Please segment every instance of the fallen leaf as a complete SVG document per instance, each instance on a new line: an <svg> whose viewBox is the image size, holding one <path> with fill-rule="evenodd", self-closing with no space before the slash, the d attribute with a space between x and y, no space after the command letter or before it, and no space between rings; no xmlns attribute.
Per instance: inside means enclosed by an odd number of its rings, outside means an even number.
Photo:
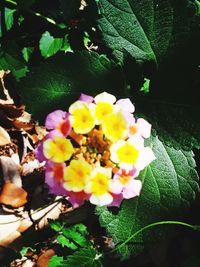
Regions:
<svg viewBox="0 0 200 267"><path fill-rule="evenodd" d="M39 257L37 261L37 262L36 266L39 267L48 267L48 264L50 260L52 257L53 256L55 255L55 251L53 249L49 249L43 252L42 253Z"/></svg>
<svg viewBox="0 0 200 267"><path fill-rule="evenodd" d="M12 142L11 141L9 134L5 131L3 127L0 126L0 146L3 146Z"/></svg>
<svg viewBox="0 0 200 267"><path fill-rule="evenodd" d="M19 173L19 166L11 157L1 156L0 157L0 161L3 177L4 181L6 182L10 182L14 184L19 187L23 186L22 185L21 177Z"/></svg>
<svg viewBox="0 0 200 267"><path fill-rule="evenodd" d="M27 202L27 192L22 188L17 186L13 183L8 182L4 184L2 190L0 194L0 203L11 206L14 208L18 208L26 204Z"/></svg>

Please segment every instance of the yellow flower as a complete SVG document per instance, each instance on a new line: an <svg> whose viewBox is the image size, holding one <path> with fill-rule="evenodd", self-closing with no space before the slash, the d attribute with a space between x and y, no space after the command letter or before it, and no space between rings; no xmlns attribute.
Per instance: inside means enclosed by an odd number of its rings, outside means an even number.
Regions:
<svg viewBox="0 0 200 267"><path fill-rule="evenodd" d="M101 124L107 115L111 114L114 110L114 106L112 104L104 102L98 102L100 103L96 104L95 116L96 120L96 124Z"/></svg>
<svg viewBox="0 0 200 267"><path fill-rule="evenodd" d="M90 179L87 185L86 184L85 192L91 194L90 201L93 204L100 206L108 205L112 203L113 199L112 195L110 194L111 186L111 173L112 173L110 168L96 167L92 172Z"/></svg>
<svg viewBox="0 0 200 267"><path fill-rule="evenodd" d="M112 113L113 113L115 106L113 104L116 100L115 96L105 92L104 92L100 94L99 94L94 98L96 105L95 116L96 120L96 124L101 124L105 117L106 116Z"/></svg>
<svg viewBox="0 0 200 267"><path fill-rule="evenodd" d="M129 170L133 169L133 167L137 162L140 152L139 146L138 146L134 143L131 142L130 139L128 141L122 140L120 140L111 146L110 150L111 152L111 160L119 165L120 168L124 169Z"/></svg>
<svg viewBox="0 0 200 267"><path fill-rule="evenodd" d="M91 174L92 168L92 166L83 159L76 159L78 160L73 160L69 163L71 164L65 168L64 175L64 186L67 190L75 192L79 192L83 191L89 178Z"/></svg>
<svg viewBox="0 0 200 267"><path fill-rule="evenodd" d="M60 163L70 159L74 151L74 149L70 141L70 140L67 139L63 137L56 137L53 139L47 139L43 144L43 152L45 157L57 163Z"/></svg>
<svg viewBox="0 0 200 267"><path fill-rule="evenodd" d="M71 114L69 118L71 124L75 132L79 134L85 134L91 131L92 129L95 125L95 118L93 108L94 110L94 104L89 104L85 102L81 101L76 101L76 102L72 104L69 108L69 111Z"/></svg>
<svg viewBox="0 0 200 267"><path fill-rule="evenodd" d="M118 113L113 113L105 117L105 118L102 124L103 134L104 132L105 136L113 142L116 142L117 140L126 138L128 134L128 125L126 120L121 112L116 112Z"/></svg>

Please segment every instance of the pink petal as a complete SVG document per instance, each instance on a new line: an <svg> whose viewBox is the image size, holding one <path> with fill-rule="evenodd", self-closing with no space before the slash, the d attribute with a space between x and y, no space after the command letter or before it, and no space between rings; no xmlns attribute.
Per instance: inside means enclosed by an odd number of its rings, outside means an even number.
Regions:
<svg viewBox="0 0 200 267"><path fill-rule="evenodd" d="M139 118L137 121L137 125L138 131L144 138L148 138L150 137L151 129L151 124L147 122L147 121L142 118Z"/></svg>
<svg viewBox="0 0 200 267"><path fill-rule="evenodd" d="M82 101L83 101L89 104L90 103L92 103L94 99L93 97L82 93L80 96L79 100Z"/></svg>
<svg viewBox="0 0 200 267"><path fill-rule="evenodd" d="M39 162L42 162L47 160L44 155L43 152L43 144L44 143L40 142L35 149L34 153L36 158L36 160L37 158Z"/></svg>
<svg viewBox="0 0 200 267"><path fill-rule="evenodd" d="M124 188L122 193L124 198L127 199L134 198L132 197L139 196L142 186L142 182L139 180L132 179Z"/></svg>
<svg viewBox="0 0 200 267"><path fill-rule="evenodd" d="M126 99L121 99L116 102L116 105L120 106L120 108L121 108L123 112L128 113L133 113L135 111L135 107L134 106L130 100L129 98L124 98Z"/></svg>
<svg viewBox="0 0 200 267"><path fill-rule="evenodd" d="M108 206L113 206L120 207L121 203L123 200L123 195L121 194L112 194L113 198L113 202Z"/></svg>
<svg viewBox="0 0 200 267"><path fill-rule="evenodd" d="M114 178L111 182L110 186L110 190L109 191L114 194L120 194L123 188L123 186L121 182L119 180L119 176L114 176Z"/></svg>
<svg viewBox="0 0 200 267"><path fill-rule="evenodd" d="M69 198L68 201L72 204L73 208L76 208L82 205L83 205L86 200L89 200L90 195L85 193L86 192L81 191L83 192L73 192L71 191L66 194L70 197Z"/></svg>
<svg viewBox="0 0 200 267"><path fill-rule="evenodd" d="M56 126L63 122L63 120L67 119L69 115L68 114L67 112L60 110L56 110L52 112L46 117L45 126L48 130L56 129L54 128L58 127Z"/></svg>

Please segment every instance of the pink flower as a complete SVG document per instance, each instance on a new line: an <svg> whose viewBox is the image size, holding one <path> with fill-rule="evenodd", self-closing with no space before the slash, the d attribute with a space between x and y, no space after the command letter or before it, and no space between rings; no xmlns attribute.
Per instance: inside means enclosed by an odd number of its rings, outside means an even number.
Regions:
<svg viewBox="0 0 200 267"><path fill-rule="evenodd" d="M127 113L133 113L135 111L135 107L134 106L130 100L129 98L124 98L126 99L121 99L116 102L116 104L122 111L122 112L126 114Z"/></svg>
<svg viewBox="0 0 200 267"><path fill-rule="evenodd" d="M65 163L55 163L48 161L46 164L45 182L49 187L50 194L51 193L57 195L67 195L67 191L63 186L63 179L64 173Z"/></svg>
<svg viewBox="0 0 200 267"><path fill-rule="evenodd" d="M120 169L114 176L113 181L113 192L116 194L122 194L123 198L125 199L129 199L139 195L142 187L142 182L139 180L134 179L138 174L139 173L136 169L129 171L124 170Z"/></svg>
<svg viewBox="0 0 200 267"><path fill-rule="evenodd" d="M79 100L84 102L88 103L88 104L93 102L94 98L93 97L82 93L79 98Z"/></svg>
<svg viewBox="0 0 200 267"><path fill-rule="evenodd" d="M139 118L135 123L135 119L129 120L129 137L130 137L137 134L141 135L144 138L148 138L150 137L151 129L151 124L146 121L145 119L141 118Z"/></svg>
<svg viewBox="0 0 200 267"><path fill-rule="evenodd" d="M48 130L51 130L49 134L49 137L62 136L67 136L71 130L71 128L70 123L68 118L70 114L61 110L57 110L52 112L46 117L45 126Z"/></svg>
<svg viewBox="0 0 200 267"><path fill-rule="evenodd" d="M40 162L46 161L46 158L43 153L43 142L39 143L35 149L34 153L36 158Z"/></svg>
<svg viewBox="0 0 200 267"><path fill-rule="evenodd" d="M120 207L121 204L124 198L123 199L123 194L121 193L119 194L112 194L113 198L113 202L108 206L112 207L110 206Z"/></svg>
<svg viewBox="0 0 200 267"><path fill-rule="evenodd" d="M90 196L90 195L85 193L84 191L78 192L76 192L68 191L67 196L69 196L69 199L68 200L71 204L73 208L76 208L84 204L84 202L89 200Z"/></svg>

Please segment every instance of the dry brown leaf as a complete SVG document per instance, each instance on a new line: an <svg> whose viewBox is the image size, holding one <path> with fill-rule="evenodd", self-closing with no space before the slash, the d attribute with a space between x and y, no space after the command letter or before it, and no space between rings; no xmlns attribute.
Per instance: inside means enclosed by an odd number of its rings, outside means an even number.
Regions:
<svg viewBox="0 0 200 267"><path fill-rule="evenodd" d="M49 249L43 252L42 253L39 257L36 264L37 267L48 267L48 264L50 260L52 257L53 256L55 255L55 251L53 249Z"/></svg>
<svg viewBox="0 0 200 267"><path fill-rule="evenodd" d="M9 182L4 184L2 190L0 194L0 203L11 206L14 208L18 208L26 204L27 202L27 193L23 188L19 187L12 183Z"/></svg>
<svg viewBox="0 0 200 267"><path fill-rule="evenodd" d="M22 185L21 177L19 173L19 166L14 160L14 158L4 156L0 156L0 162L3 175L3 178L5 182L10 182L15 184L16 186L21 187Z"/></svg>
<svg viewBox="0 0 200 267"><path fill-rule="evenodd" d="M5 131L3 127L0 126L0 146L3 146L8 144L12 142L11 141L9 134Z"/></svg>

